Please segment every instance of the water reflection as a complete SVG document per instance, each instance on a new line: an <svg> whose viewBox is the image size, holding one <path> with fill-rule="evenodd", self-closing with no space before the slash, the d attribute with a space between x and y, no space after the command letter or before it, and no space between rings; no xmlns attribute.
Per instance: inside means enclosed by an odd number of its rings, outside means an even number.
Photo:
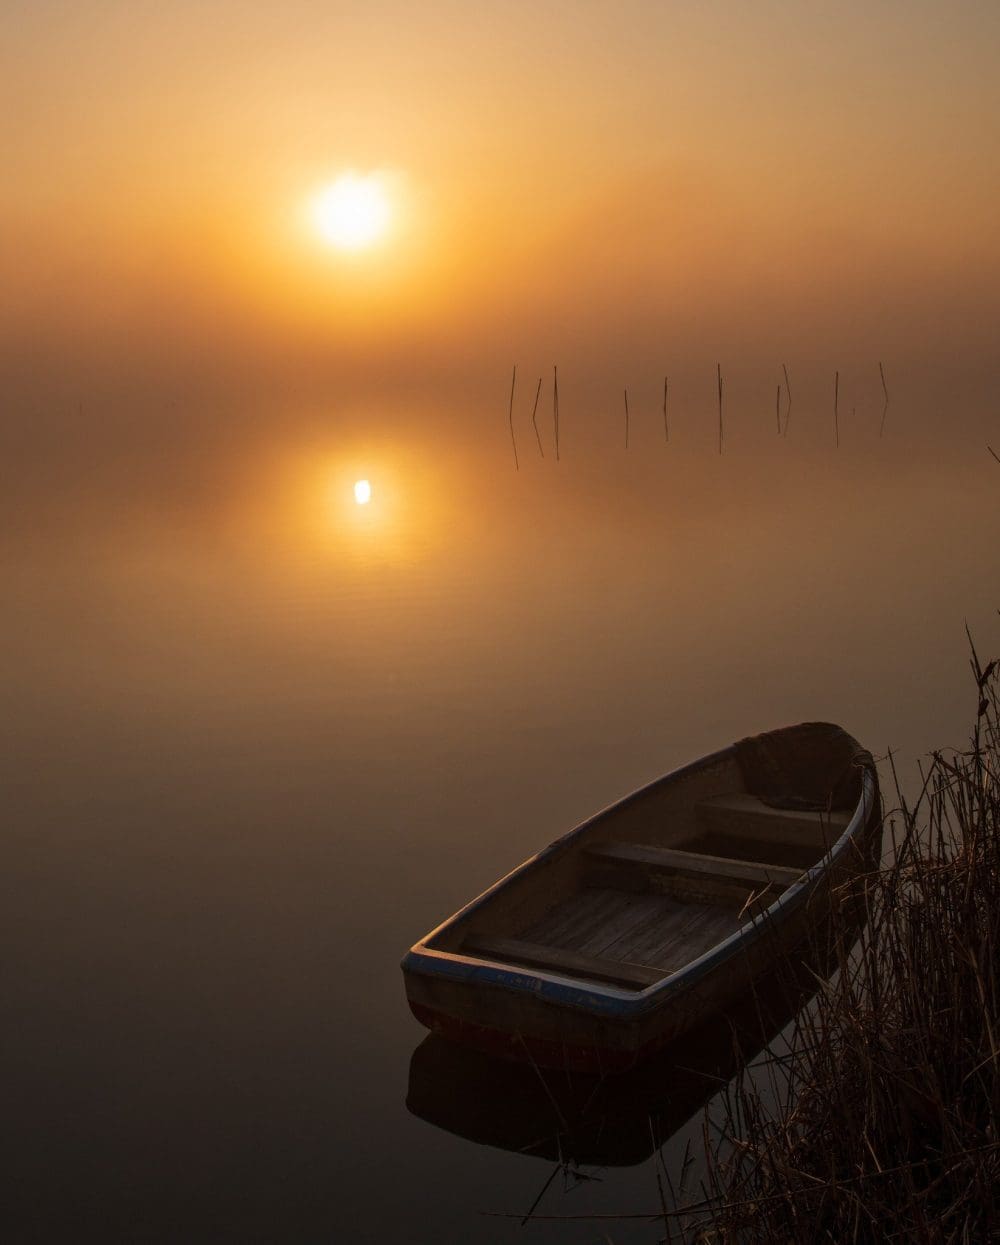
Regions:
<svg viewBox="0 0 1000 1245"><path fill-rule="evenodd" d="M818 980L835 967L837 951L828 943L797 964L787 963L772 972L726 1011L685 1036L629 1074L599 1077L503 1062L430 1035L418 1045L411 1056L406 1106L413 1115L454 1135L482 1145L577 1167L626 1167L643 1163L778 1037L815 992ZM849 927L851 937L858 931L858 912L854 912Z"/></svg>
<svg viewBox="0 0 1000 1245"><path fill-rule="evenodd" d="M46 423L24 425L38 441L34 459L11 470L0 541L4 591L0 771L7 836L0 896L10 1122L20 1137L7 1184L38 1239L198 1240L300 1240L509 1242L517 1227L479 1212L530 1206L560 1146L578 1161L635 1162L575 1189L573 1210L612 1211L655 1203L647 1112L662 1138L729 1073L730 1031L716 1028L648 1079L558 1093L565 1129L540 1085L506 1068L471 1077L472 1059L420 1047L403 1111L408 1060L421 1032L408 1015L397 963L413 938L561 832L654 776L765 726L819 716L839 720L876 752L891 744L903 758L961 737L967 715L962 618L989 649L995 606L995 481L977 467L865 471L848 441L836 463L742 458L700 456L584 458L570 409L561 463L509 469L503 439L475 453L424 442L421 411L391 446L302 436L302 452L239 421L205 422L220 448L195 454L175 421L146 449L128 440L132 423L63 444ZM533 1223L533 1240L593 1242L595 1231ZM370 479L372 504L357 506L352 485ZM651 1236L614 1224L615 1245ZM758 1030L738 1050L745 1059L768 1037ZM670 1171L684 1140L661 1149Z"/></svg>

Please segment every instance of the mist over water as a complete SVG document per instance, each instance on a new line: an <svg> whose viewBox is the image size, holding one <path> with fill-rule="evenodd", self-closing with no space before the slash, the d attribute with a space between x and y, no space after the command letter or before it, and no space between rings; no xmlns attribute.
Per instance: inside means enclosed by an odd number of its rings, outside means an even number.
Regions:
<svg viewBox="0 0 1000 1245"><path fill-rule="evenodd" d="M776 437L769 410L732 388L725 454L715 452L711 388L698 401L679 384L669 446L654 397L635 389L631 449L624 453L618 404L579 397L561 378L562 460L539 457L523 404L517 407L521 471L513 471L502 385L495 404L371 411L250 411L200 419L193 413L66 414L47 428L5 425L23 468L8 495L4 541L2 773L6 824L2 911L9 1115L20 1140L11 1175L17 1209L45 1232L96 1230L134 1239L312 1239L350 1229L352 1240L509 1241L517 1222L481 1218L480 1210L526 1211L551 1171L544 1161L460 1141L404 1109L409 1058L423 1034L407 1012L397 961L413 940L536 849L638 784L748 733L804 718L837 720L879 756L894 748L906 773L927 749L964 741L975 699L965 671L965 620L987 655L996 645L996 465L982 449L989 418L955 410L944 445L906 425L902 382L881 441L871 400L832 446L831 413L802 394L787 439ZM642 1209L659 1205L651 1159L572 1191L554 1182L539 1211ZM540 1240L592 1241L593 1224L535 1224ZM354 479L372 480L371 507L353 505ZM647 1240L645 1226L615 1226L614 1240ZM682 1136L664 1154L679 1160Z"/></svg>
<svg viewBox="0 0 1000 1245"><path fill-rule="evenodd" d="M8 1145L0 1238L20 1241L509 1242L525 1233L480 1211L527 1212L554 1171L551 1160L466 1141L406 1110L411 1056L424 1035L406 1009L399 957L428 929L557 835L644 782L747 734L808 718L837 721L914 785L921 754L965 741L977 700L966 665L966 622L984 659L998 652L997 523L1000 263L997 227L1000 7L973 0L907 5L510 4L494 10L447 0L119 5L39 0L5 7L2 71L6 134L0 217L0 825L0 1051ZM550 1184L539 1213L653 1210L660 1204L652 1158L591 1173L602 1180ZM309 207L345 177L384 191L385 231L366 251L332 247ZM532 1238L562 1244L604 1239L595 1222L537 1220ZM657 1239L656 1224L605 1221L615 1245ZM550 384L559 365L560 461L555 463ZM666 1165L678 1164L698 1121L664 1144ZM687 1084L673 1098L672 1123L698 1100ZM517 470L506 405L514 364ZM539 376L541 458L529 419ZM669 444L660 408L669 375ZM716 367L724 390L721 455Z"/></svg>

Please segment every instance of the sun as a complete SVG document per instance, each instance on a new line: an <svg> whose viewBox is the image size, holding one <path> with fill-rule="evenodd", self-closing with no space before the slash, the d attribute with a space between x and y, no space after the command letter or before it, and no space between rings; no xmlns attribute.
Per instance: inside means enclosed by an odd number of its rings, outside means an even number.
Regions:
<svg viewBox="0 0 1000 1245"><path fill-rule="evenodd" d="M371 487L370 482L366 479L359 479L354 485L354 496L356 504L361 505L367 505L371 499Z"/></svg>
<svg viewBox="0 0 1000 1245"><path fill-rule="evenodd" d="M384 180L377 173L364 176L348 171L318 193L313 204L313 219L320 236L331 245L344 252L356 252L366 249L382 239L391 225L392 209Z"/></svg>

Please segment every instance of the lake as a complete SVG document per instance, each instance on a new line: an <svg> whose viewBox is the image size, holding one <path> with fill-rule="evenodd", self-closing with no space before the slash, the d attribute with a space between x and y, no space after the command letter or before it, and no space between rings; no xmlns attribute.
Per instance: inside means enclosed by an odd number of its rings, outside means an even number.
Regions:
<svg viewBox="0 0 1000 1245"><path fill-rule="evenodd" d="M929 433L879 437L871 403L845 422L838 451L825 415L803 403L787 440L738 407L718 456L710 414L679 416L666 445L653 400L634 396L630 451L624 452L618 408L575 419L567 399L559 464L547 428L544 461L521 414L518 473L513 468L504 401L434 415L259 411L200 424L191 412L153 411L138 433L128 410L8 423L7 461L15 467L4 508L2 641L5 862L2 885L5 1118L14 1140L7 1163L8 1205L22 1240L466 1242L654 1242L662 1231L642 1221L494 1219L492 1211L576 1215L656 1210L659 1145L624 1147L633 1164L587 1163L576 1181L547 1156L476 1144L407 1110L411 1059L425 1034L408 1013L398 961L414 940L533 851L641 783L745 735L800 719L836 720L880 757L892 748L911 787L921 754L964 741L975 707L963 627L967 620L985 658L1000 648L996 611L997 466L961 423L942 449ZM697 1094L679 1080L662 1162L673 1172L701 1128ZM371 506L353 505L354 479L371 479ZM498 1130L519 1143L528 1124L515 1117Z"/></svg>

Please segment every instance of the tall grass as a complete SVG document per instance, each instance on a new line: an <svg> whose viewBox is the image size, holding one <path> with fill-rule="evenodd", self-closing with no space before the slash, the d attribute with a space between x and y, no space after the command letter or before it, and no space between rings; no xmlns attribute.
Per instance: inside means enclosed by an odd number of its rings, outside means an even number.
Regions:
<svg viewBox="0 0 1000 1245"><path fill-rule="evenodd" d="M784 1046L771 1052L769 1070L751 1066L728 1089L708 1143L708 1198L700 1205L696 1239L718 1245L789 1242L980 1242L1000 1240L1000 714L995 661L982 668L973 646L971 660L977 700L974 730L966 750L932 754L916 803L908 804L896 782L897 806L886 820L890 859L867 878L863 900L868 922L859 942L796 1020Z"/></svg>

